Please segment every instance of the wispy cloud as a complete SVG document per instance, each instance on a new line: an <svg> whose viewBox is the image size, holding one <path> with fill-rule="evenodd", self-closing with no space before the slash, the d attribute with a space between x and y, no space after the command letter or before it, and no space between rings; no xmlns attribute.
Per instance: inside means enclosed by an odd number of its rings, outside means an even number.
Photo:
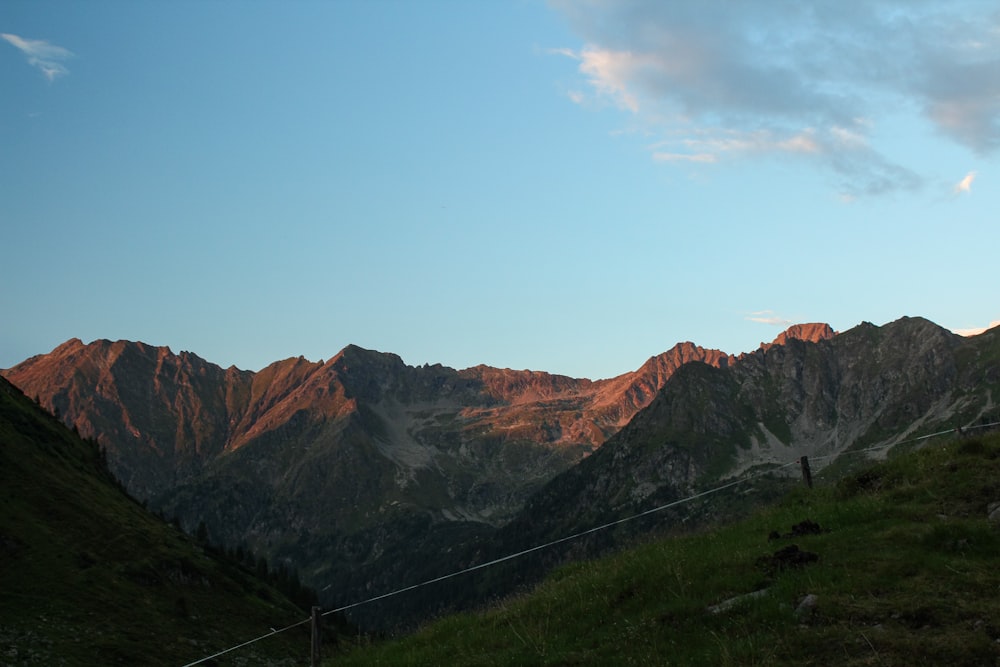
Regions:
<svg viewBox="0 0 1000 667"><path fill-rule="evenodd" d="M0 33L0 37L20 50L27 58L29 64L39 69L46 78L51 81L60 76L68 75L69 71L63 63L75 56L67 49L51 44L44 40L25 39L17 35L6 33Z"/></svg>
<svg viewBox="0 0 1000 667"><path fill-rule="evenodd" d="M600 96L613 100L617 106L635 113L639 111L638 97L630 91L629 80L635 76L635 72L643 67L643 63L630 52L620 52L606 49L586 48L574 56L580 61L579 69L587 78L589 83Z"/></svg>
<svg viewBox="0 0 1000 667"><path fill-rule="evenodd" d="M956 194L965 193L971 193L971 188L976 176L976 171L970 171L965 176L965 177L954 186L954 191Z"/></svg>
<svg viewBox="0 0 1000 667"><path fill-rule="evenodd" d="M975 328L953 329L953 332L959 335L968 337L978 335L986 331L995 327L1000 326L1000 320L992 320L988 326Z"/></svg>
<svg viewBox="0 0 1000 667"><path fill-rule="evenodd" d="M711 163L739 157L786 156L811 160L836 174L846 198L919 188L925 180L912 169L877 150L873 141L879 123L905 107L923 115L940 134L981 154L1000 150L1000 15L994 3L977 0L937 3L890 0L874 3L854 0L838 3L704 0L694 3L653 0L552 0L586 45L580 49L556 51L575 60L594 100L603 99L654 126L665 140L651 152L657 161Z"/></svg>
<svg viewBox="0 0 1000 667"><path fill-rule="evenodd" d="M685 152L677 153L662 151L657 151L652 154L654 160L662 162L693 162L712 163L717 162L718 158L714 153L691 153Z"/></svg>
<svg viewBox="0 0 1000 667"><path fill-rule="evenodd" d="M793 321L778 315L770 310L763 310L750 313L745 317L746 320L769 325L786 327L792 325Z"/></svg>

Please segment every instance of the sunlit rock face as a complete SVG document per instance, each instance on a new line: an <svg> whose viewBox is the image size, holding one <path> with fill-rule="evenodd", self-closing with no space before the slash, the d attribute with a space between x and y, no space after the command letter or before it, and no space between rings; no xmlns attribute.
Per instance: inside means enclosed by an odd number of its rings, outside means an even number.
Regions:
<svg viewBox="0 0 1000 667"><path fill-rule="evenodd" d="M593 381L543 373L478 366L460 371L440 366L407 367L398 356L349 346L325 363L296 358L276 362L256 373L218 367L191 353L134 342L100 340L87 345L75 339L4 372L8 378L87 437L95 438L108 450L113 470L136 497L170 506L174 490L209 476L219 477L233 461L263 457L269 463L258 466L260 492L282 489L281 497L313 494L312 485L325 485L316 473L292 474L305 461L328 449L340 452L334 467L341 469L361 455L367 466L383 470L372 480L351 471L349 481L358 481L363 514L411 505L444 517L500 523L518 508L529 491L593 451L653 398L677 368L691 360L725 366L728 355L685 343L651 359L638 370L609 380ZM349 442L356 451L343 451Z"/></svg>

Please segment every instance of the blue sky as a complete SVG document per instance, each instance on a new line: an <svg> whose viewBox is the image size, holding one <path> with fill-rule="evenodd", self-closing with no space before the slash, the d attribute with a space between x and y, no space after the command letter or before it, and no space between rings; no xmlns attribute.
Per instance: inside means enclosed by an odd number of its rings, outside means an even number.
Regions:
<svg viewBox="0 0 1000 667"><path fill-rule="evenodd" d="M735 353L752 350L793 322L825 321L837 329L921 315L953 330L982 328L1000 319L996 262L1000 200L1000 13L995 2L550 2L294 2L7 2L0 5L0 314L0 367L8 367L73 337L140 340L253 371L289 355L325 360L350 343L400 355L407 364L489 365L599 378L625 373L682 340Z"/></svg>

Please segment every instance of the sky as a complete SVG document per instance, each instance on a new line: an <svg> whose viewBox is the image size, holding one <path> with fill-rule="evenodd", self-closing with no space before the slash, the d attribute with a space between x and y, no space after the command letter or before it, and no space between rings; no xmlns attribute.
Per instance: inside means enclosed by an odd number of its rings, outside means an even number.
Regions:
<svg viewBox="0 0 1000 667"><path fill-rule="evenodd" d="M795 322L827 322L837 330L920 315L954 331L970 332L1000 322L1000 227L1000 7L996 2L723 0L667 3L654 0L323 1L95 2L4 0L0 9L0 369L53 349L67 339L127 339L188 351L221 366L255 370L290 356L327 360L348 344L399 354L406 364L487 365L599 379L623 374L683 340L735 354L752 350Z"/></svg>

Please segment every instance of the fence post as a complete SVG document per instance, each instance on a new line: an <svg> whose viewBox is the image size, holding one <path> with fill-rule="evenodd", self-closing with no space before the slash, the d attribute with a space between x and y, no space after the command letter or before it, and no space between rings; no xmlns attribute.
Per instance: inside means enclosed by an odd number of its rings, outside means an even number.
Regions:
<svg viewBox="0 0 1000 667"><path fill-rule="evenodd" d="M807 486L808 488L812 488L812 478L807 456L801 456L799 460L801 468L803 481Z"/></svg>
<svg viewBox="0 0 1000 667"><path fill-rule="evenodd" d="M311 667L319 667L321 660L321 620L320 607L314 605L311 610L311 626L312 630L311 653Z"/></svg>

